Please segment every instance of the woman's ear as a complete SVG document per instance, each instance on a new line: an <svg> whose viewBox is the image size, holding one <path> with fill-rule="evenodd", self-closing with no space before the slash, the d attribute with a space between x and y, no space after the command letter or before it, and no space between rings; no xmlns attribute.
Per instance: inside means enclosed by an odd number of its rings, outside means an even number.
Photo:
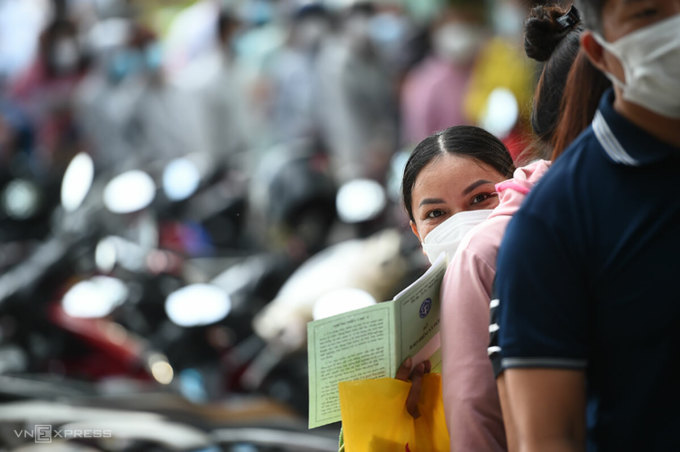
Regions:
<svg viewBox="0 0 680 452"><path fill-rule="evenodd" d="M415 236L417 237L420 242L422 242L422 241L418 232L417 227L414 221L411 220L409 223L412 231Z"/></svg>
<svg viewBox="0 0 680 452"><path fill-rule="evenodd" d="M581 46L586 55L593 65L601 71L605 73L610 71L606 71L606 64L604 60L604 48L595 38L591 30L585 30L581 33L580 40Z"/></svg>

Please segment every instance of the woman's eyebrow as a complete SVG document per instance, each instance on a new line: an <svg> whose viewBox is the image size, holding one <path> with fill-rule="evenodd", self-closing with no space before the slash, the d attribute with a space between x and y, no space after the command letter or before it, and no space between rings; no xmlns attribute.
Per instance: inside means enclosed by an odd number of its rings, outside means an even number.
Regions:
<svg viewBox="0 0 680 452"><path fill-rule="evenodd" d="M440 198L425 198L419 203L419 207L429 204L439 204L444 203L444 200Z"/></svg>
<svg viewBox="0 0 680 452"><path fill-rule="evenodd" d="M481 185L492 183L491 181L481 179L474 182L464 189L463 192L464 195L468 194Z"/></svg>

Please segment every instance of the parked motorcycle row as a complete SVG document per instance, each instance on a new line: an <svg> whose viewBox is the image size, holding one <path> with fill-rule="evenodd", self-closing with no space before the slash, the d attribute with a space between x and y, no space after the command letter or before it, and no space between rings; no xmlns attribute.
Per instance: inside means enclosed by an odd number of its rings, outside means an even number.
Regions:
<svg viewBox="0 0 680 452"><path fill-rule="evenodd" d="M6 112L0 115L0 298L0 450L57 449L123 451L187 450L198 451L337 451L338 425L308 431L306 325L310 320L389 299L423 272L427 262L405 223L398 196L405 152L395 153L385 175L384 167L393 146L361 138L377 157L344 167L343 178L337 175L338 155L308 130L309 124L289 112L309 113L289 106L309 98L296 76L310 71L276 73L275 80L295 89L281 98L280 127L271 130L306 132L292 137L258 137L254 126L240 128L235 99L238 89L229 63L230 43L165 79L159 60L159 40L125 15L104 16L82 35L75 35L69 18L56 16L45 34L47 45L23 85L18 83L10 112L35 114L35 118L12 117L11 147L1 134ZM368 118L335 130L336 119L330 114L325 133L348 140L347 126L360 127L370 137L383 136L371 129L378 123ZM295 19L301 30L314 31L320 10L301 8ZM85 43L88 71L68 51L76 36ZM365 157L355 140L341 141L343 157ZM250 32L267 41L267 26L252 23ZM188 14L212 12L209 2L198 2ZM304 63L292 53L282 46L281 61ZM220 15L217 29L229 36L229 17ZM368 102L359 83L355 97L360 107ZM240 46L259 42L242 31ZM93 2L104 8L131 2ZM57 13L69 2L53 0ZM187 98L206 108L200 115ZM362 9L358 9L356 23L363 23Z"/></svg>
<svg viewBox="0 0 680 452"><path fill-rule="evenodd" d="M388 298L422 271L422 256L401 231L387 226L391 204L384 192L364 179L338 190L317 163L324 156L294 154L278 163L269 180L262 180L272 209L263 231L248 224L247 207L253 202L246 183L227 171L207 174L190 158L172 159L159 171L136 169L122 171L100 170L86 153L76 154L58 183L57 198L43 214L50 222L49 232L39 235L27 228L10 243L28 256L22 260L5 251L0 282L0 377L4 378L0 424L35 430L37 424L98 431L107 426L112 436L120 435L125 446L112 446L112 438L90 438L84 443L107 450L144 450L172 448L183 450L231 450L229 444L250 444L250 450L334 450L336 431L306 431L307 397L306 322L319 315L320 299L335 313L351 307L356 294L344 292L350 287L372 303ZM149 431L163 432L162 423L175 423L188 431L189 440L154 437ZM14 434L6 428L0 430L0 444L9 447L31 443L35 438ZM108 412L132 408L142 418L119 424L110 420ZM275 238L268 243L250 234L261 232ZM245 412L263 410L260 416L238 414L239 403ZM155 404L174 406L160 416ZM139 412L147 409L157 414L147 419ZM374 203L358 202L352 195ZM85 438L67 438L82 443Z"/></svg>

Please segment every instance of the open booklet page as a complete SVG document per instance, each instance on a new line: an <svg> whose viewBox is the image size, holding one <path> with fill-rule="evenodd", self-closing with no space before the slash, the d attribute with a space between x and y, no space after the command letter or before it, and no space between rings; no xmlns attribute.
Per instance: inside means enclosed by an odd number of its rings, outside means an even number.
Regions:
<svg viewBox="0 0 680 452"><path fill-rule="evenodd" d="M413 357L412 366L430 358L433 372L441 372L441 357L439 327L440 323L440 287L446 268L445 255L441 254L431 267L415 282L397 294L393 299L396 306L397 321L399 324L397 330L401 332L398 337L395 368L390 376L394 376L400 364L408 357Z"/></svg>
<svg viewBox="0 0 680 452"><path fill-rule="evenodd" d="M393 300L308 323L309 403L309 429L341 420L337 385L341 381L393 377L402 361L410 356L414 357L414 364L430 358L435 372L440 367L439 336L439 315L440 309L439 290L446 267L445 260L441 257L419 278L396 296Z"/></svg>

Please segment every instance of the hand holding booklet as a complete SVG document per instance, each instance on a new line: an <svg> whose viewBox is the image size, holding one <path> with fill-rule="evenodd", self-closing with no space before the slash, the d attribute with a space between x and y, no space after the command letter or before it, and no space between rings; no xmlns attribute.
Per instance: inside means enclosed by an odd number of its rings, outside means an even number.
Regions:
<svg viewBox="0 0 680 452"><path fill-rule="evenodd" d="M439 335L440 315L440 285L447 267L443 253L424 274L389 301L311 322L307 324L309 380L309 428L313 428L342 420L338 392L338 383L344 381L394 377L398 368L407 357L413 357L413 366L429 358L434 372L441 371L441 361Z"/></svg>

